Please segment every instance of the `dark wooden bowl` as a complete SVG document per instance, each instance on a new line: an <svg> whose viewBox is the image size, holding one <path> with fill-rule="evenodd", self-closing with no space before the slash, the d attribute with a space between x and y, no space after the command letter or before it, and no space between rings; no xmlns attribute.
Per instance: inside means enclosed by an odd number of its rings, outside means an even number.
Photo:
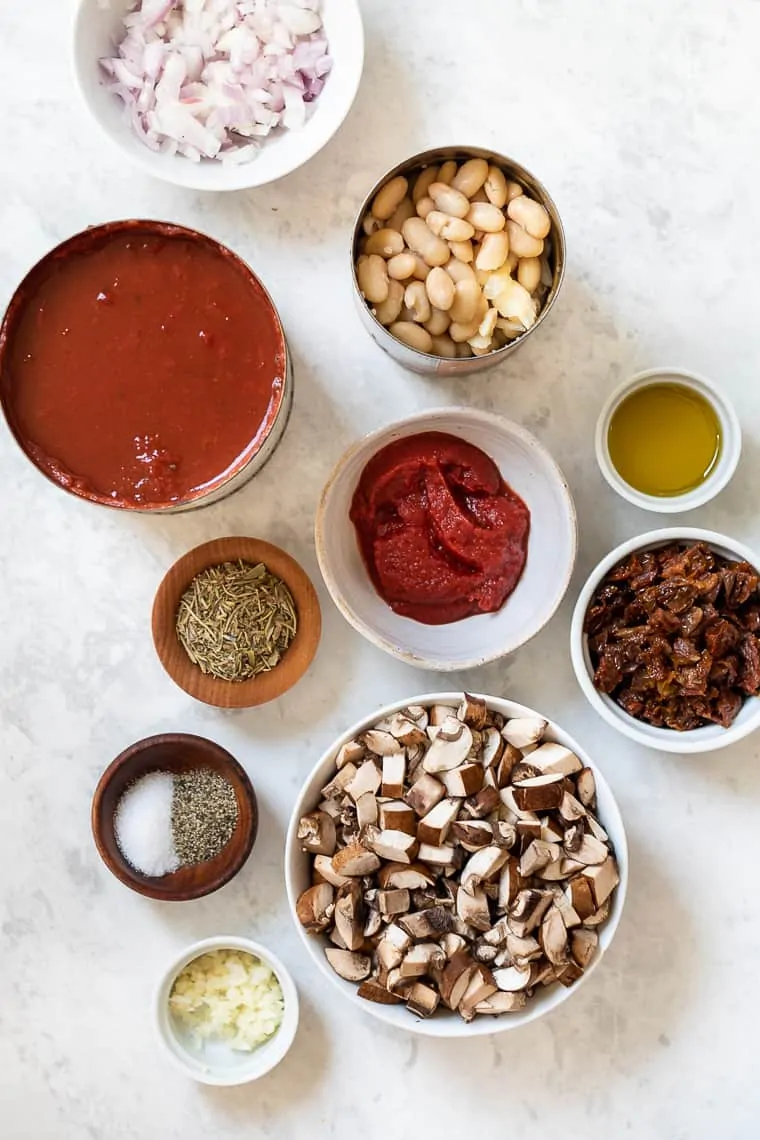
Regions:
<svg viewBox="0 0 760 1140"><path fill-rule="evenodd" d="M195 699L219 708L248 708L268 702L281 696L299 681L313 660L321 637L321 612L316 592L309 578L297 562L282 549L258 539L243 537L229 537L208 542L188 552L173 565L160 584L153 606L152 629L155 648L165 670L178 686ZM189 659L176 634L176 617L181 597L194 577L207 568L238 559L253 563L263 563L289 587L296 606L298 620L295 638L275 669L246 681L236 682L221 680L205 674Z"/></svg>
<svg viewBox="0 0 760 1140"><path fill-rule="evenodd" d="M258 809L254 789L244 769L225 749L210 740L190 734L164 734L143 739L130 746L113 761L100 778L93 797L91 816L92 831L99 854L108 868L122 883L145 897L167 901L187 901L211 894L232 879L244 865L254 845L258 827ZM239 812L237 826L230 841L216 857L203 863L182 868L161 877L146 876L131 866L123 856L116 842L114 816L119 801L128 786L149 772L160 770L177 774L203 768L212 769L228 780L235 790Z"/></svg>

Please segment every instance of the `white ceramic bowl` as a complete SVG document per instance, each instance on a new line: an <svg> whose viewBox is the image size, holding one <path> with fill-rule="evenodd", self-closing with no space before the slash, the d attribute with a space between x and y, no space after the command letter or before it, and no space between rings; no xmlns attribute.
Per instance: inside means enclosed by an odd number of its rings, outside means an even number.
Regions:
<svg viewBox="0 0 760 1140"><path fill-rule="evenodd" d="M688 371L672 368L659 368L642 372L623 382L613 391L603 407L596 426L595 447L597 462L606 481L624 499L648 511L665 514L686 512L703 505L717 496L727 485L735 473L741 454L741 428L734 408L724 393L709 380ZM642 493L623 480L613 463L609 451L608 438L611 419L623 401L635 391L657 384L674 383L690 389L707 400L714 410L720 423L722 445L718 460L707 479L699 487L680 495L660 497Z"/></svg>
<svg viewBox="0 0 760 1140"><path fill-rule="evenodd" d="M301 850L297 837L298 823L302 815L314 809L320 800L320 791L334 771L335 758L341 746L380 720L411 704L459 703L462 693L445 692L409 697L373 712L350 728L328 748L308 777L297 800L288 830L285 855L285 878L291 914L307 953L318 969L355 1008L401 1030L422 1036L442 1038L470 1038L508 1031L528 1024L549 1013L571 998L590 977L611 944L619 924L627 892L629 863L626 833L617 803L602 773L573 738L550 720L545 739L558 742L573 750L595 774L599 817L613 844L619 867L620 883L614 895L608 920L599 930L599 950L581 979L569 988L558 985L539 989L522 1012L496 1017L477 1017L468 1025L455 1013L442 1009L429 1019L417 1019L402 1005L384 1006L358 998L357 986L343 980L332 970L324 955L324 947L330 944L326 938L307 934L298 920L295 909L298 896L311 884L310 857ZM508 717L544 715L505 699L486 696L487 707Z"/></svg>
<svg viewBox="0 0 760 1140"><path fill-rule="evenodd" d="M173 184L198 190L227 191L255 188L280 179L303 165L326 145L341 126L353 103L360 83L364 59L364 32L358 0L323 0L323 21L334 66L323 91L313 105L313 110L304 128L298 131L285 131L277 137L266 140L259 155L248 164L229 165L213 160L197 164L180 155L173 156L154 153L137 138L124 120L122 102L105 88L98 59L113 53L114 46L123 35L121 20L130 7L130 0L79 0L74 26L74 65L77 84L94 119L123 155L147 173Z"/></svg>
<svg viewBox="0 0 760 1140"><path fill-rule="evenodd" d="M292 977L281 961L265 947L248 939L231 936L220 936L197 942L178 955L168 967L156 991L154 1002L154 1016L160 1038L174 1063L188 1076L200 1083L217 1086L234 1086L254 1081L272 1070L284 1057L292 1045L299 1021L299 1005L298 994ZM205 1048L196 1045L171 1014L168 1001L176 977L191 961L208 952L226 949L239 950L255 956L269 966L280 982L284 1000L284 1014L282 1023L274 1036L250 1053L235 1052L225 1044L206 1043Z"/></svg>
<svg viewBox="0 0 760 1140"><path fill-rule="evenodd" d="M408 664L440 672L476 667L511 653L536 635L555 613L569 585L576 557L577 533L574 504L564 475L543 445L523 427L497 415L475 409L454 407L421 412L373 432L351 447L337 464L322 494L316 516L316 550L322 575L334 602L347 621L371 643ZM532 513L527 563L516 589L498 613L477 616L446 625L429 626L398 615L378 596L364 565L349 512L354 492L366 463L381 448L398 439L426 431L446 432L476 445L495 461L504 479L525 502Z"/></svg>
<svg viewBox="0 0 760 1140"><path fill-rule="evenodd" d="M571 624L571 658L578 682L589 702L608 724L637 743L669 753L688 754L716 751L744 738L760 726L760 698L748 697L731 726L727 729L717 724L683 732L652 726L629 715L609 696L597 690L593 682L593 669L583 628L586 612L594 592L607 573L619 562L633 552L642 552L675 542L693 543L702 541L728 560L745 560L756 567L760 567L760 557L749 548L736 540L708 530L684 527L659 529L636 537L621 544L602 559L589 576L578 597Z"/></svg>

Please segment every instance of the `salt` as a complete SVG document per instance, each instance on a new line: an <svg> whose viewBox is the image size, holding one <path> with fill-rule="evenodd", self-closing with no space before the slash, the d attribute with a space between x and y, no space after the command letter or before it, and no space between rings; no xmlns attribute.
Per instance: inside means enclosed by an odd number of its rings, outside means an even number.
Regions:
<svg viewBox="0 0 760 1140"><path fill-rule="evenodd" d="M180 862L175 847L172 829L172 806L175 778L169 773L157 771L146 775L129 787L120 798L114 819L116 841L125 859L137 870L150 877L158 877L178 869Z"/></svg>

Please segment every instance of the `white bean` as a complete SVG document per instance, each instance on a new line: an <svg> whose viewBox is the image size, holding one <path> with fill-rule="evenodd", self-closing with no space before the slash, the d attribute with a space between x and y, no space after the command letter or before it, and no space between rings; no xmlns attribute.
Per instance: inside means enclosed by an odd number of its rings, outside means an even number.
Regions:
<svg viewBox="0 0 760 1140"><path fill-rule="evenodd" d="M473 237L474 231L473 227L465 220L447 215L438 211L433 211L425 220L431 229L445 240L450 241L469 241Z"/></svg>
<svg viewBox="0 0 760 1140"><path fill-rule="evenodd" d="M507 204L524 193L521 185L514 181L509 181L506 184Z"/></svg>
<svg viewBox="0 0 760 1140"><path fill-rule="evenodd" d="M509 203L507 210L508 217L519 224L534 238L542 239L548 236L551 228L551 219L545 208L539 203L524 195L520 195Z"/></svg>
<svg viewBox="0 0 760 1140"><path fill-rule="evenodd" d="M403 235L409 248L413 251L421 255L428 266L432 267L446 264L450 257L450 252L447 244L444 240L433 234L421 217L407 219L403 227Z"/></svg>
<svg viewBox="0 0 760 1140"><path fill-rule="evenodd" d="M533 293L539 286L541 279L541 262L540 258L524 258L519 261L517 269L517 280L529 293Z"/></svg>
<svg viewBox="0 0 760 1140"><path fill-rule="evenodd" d="M428 196L425 196L418 201L415 208L418 216L423 219L426 219L430 213L435 211L436 207L432 198Z"/></svg>
<svg viewBox="0 0 760 1140"><path fill-rule="evenodd" d="M444 334L432 336L432 351L437 355L446 358L455 358L457 355L457 346L450 336Z"/></svg>
<svg viewBox="0 0 760 1140"><path fill-rule="evenodd" d="M454 303L456 292L455 283L442 267L437 267L432 269L424 284L431 304L437 309L447 312Z"/></svg>
<svg viewBox="0 0 760 1140"><path fill-rule="evenodd" d="M510 246L510 252L514 254L519 258L530 258L539 257L543 251L543 240L530 235L523 227L513 220L508 218L506 225Z"/></svg>
<svg viewBox="0 0 760 1140"><path fill-rule="evenodd" d="M509 241L506 230L496 233L487 233L484 238L479 251L475 260L475 266L477 270L484 270L493 271L499 269L506 262L509 252Z"/></svg>
<svg viewBox="0 0 760 1140"><path fill-rule="evenodd" d="M503 212L497 207L489 203L472 203L466 217L475 230L480 230L486 233L497 233L505 228L506 220Z"/></svg>
<svg viewBox="0 0 760 1140"><path fill-rule="evenodd" d="M497 309L489 306L488 310L481 323L478 330L478 335L489 338L493 335L499 315Z"/></svg>
<svg viewBox="0 0 760 1140"><path fill-rule="evenodd" d="M382 223L370 213L368 213L363 220L362 227L363 231L366 236L370 236L381 228L382 228Z"/></svg>
<svg viewBox="0 0 760 1140"><path fill-rule="evenodd" d="M446 271L452 278L455 283L459 283L460 281L469 280L477 284L476 276L472 266L458 259L451 258L444 267Z"/></svg>
<svg viewBox="0 0 760 1140"><path fill-rule="evenodd" d="M477 334L480 322L478 318L474 318L468 322L452 322L447 333L455 343L460 343L466 341Z"/></svg>
<svg viewBox="0 0 760 1140"><path fill-rule="evenodd" d="M429 320L432 314L432 310L425 283L420 281L413 281L405 288L404 301L406 308L410 311L415 322L422 324Z"/></svg>
<svg viewBox="0 0 760 1140"><path fill-rule="evenodd" d="M510 253L505 264L509 275L513 275L518 266L520 260L517 254L510 249Z"/></svg>
<svg viewBox="0 0 760 1140"><path fill-rule="evenodd" d="M466 196L459 191L450 186L440 182L434 182L429 189L429 195L435 203L438 210L452 217L465 218L470 208L470 203Z"/></svg>
<svg viewBox="0 0 760 1140"><path fill-rule="evenodd" d="M507 204L507 184L505 176L502 170L495 165L491 165L488 171L488 175L484 185L484 189L487 200L497 207L502 208Z"/></svg>
<svg viewBox="0 0 760 1140"><path fill-rule="evenodd" d="M385 326L393 324L398 318L402 310L404 293L404 289L400 282L395 280L390 280L388 296L386 300L373 308L374 315L379 322Z"/></svg>
<svg viewBox="0 0 760 1140"><path fill-rule="evenodd" d="M413 275L416 280L425 281L430 272L431 268L419 254L415 253L413 256L415 257L416 266Z"/></svg>
<svg viewBox="0 0 760 1140"><path fill-rule="evenodd" d="M488 175L489 165L484 159L474 158L464 162L451 182L452 187L471 199L481 188L484 184Z"/></svg>
<svg viewBox="0 0 760 1140"><path fill-rule="evenodd" d="M416 268L417 262L416 256L408 251L404 251L389 259L387 263L387 271L390 278L399 281L404 281L413 276Z"/></svg>
<svg viewBox="0 0 760 1140"><path fill-rule="evenodd" d="M410 347L424 353L431 353L433 346L432 336L424 328L411 322L400 321L391 325L389 331L398 339Z"/></svg>
<svg viewBox="0 0 760 1140"><path fill-rule="evenodd" d="M470 346L467 342L457 343L457 358L465 358L472 357L474 354Z"/></svg>
<svg viewBox="0 0 760 1140"><path fill-rule="evenodd" d="M490 351L492 346L492 337L490 334L486 336L479 332L474 336L467 340L475 355L483 355Z"/></svg>
<svg viewBox="0 0 760 1140"><path fill-rule="evenodd" d="M449 313L433 307L430 319L424 323L424 326L433 337L439 336L446 332L450 323Z"/></svg>
<svg viewBox="0 0 760 1140"><path fill-rule="evenodd" d="M466 241L449 242L449 247L454 258L463 262L470 263L474 261L474 252L471 239Z"/></svg>
<svg viewBox="0 0 760 1140"><path fill-rule="evenodd" d="M408 183L406 178L402 176L397 176L384 185L377 194L372 203L372 214L383 222L389 219L406 195L408 188Z"/></svg>
<svg viewBox="0 0 760 1140"><path fill-rule="evenodd" d="M384 258L388 259L402 252L405 244L401 233L390 228L385 228L375 232L365 241L365 254L378 254Z"/></svg>
<svg viewBox="0 0 760 1140"><path fill-rule="evenodd" d="M453 160L448 160L442 164L438 173L437 181L449 185L457 173L457 163Z"/></svg>
<svg viewBox="0 0 760 1140"><path fill-rule="evenodd" d="M360 290L367 301L372 304L378 304L384 302L389 296L389 280L385 260L376 254L360 256L357 266L357 274Z"/></svg>
<svg viewBox="0 0 760 1140"><path fill-rule="evenodd" d="M456 283L454 300L448 310L452 321L459 324L469 324L476 316L482 294L477 282L465 280Z"/></svg>
<svg viewBox="0 0 760 1140"><path fill-rule="evenodd" d="M387 228L397 230L400 232L404 222L410 217L414 216L416 212L414 204L411 199L407 196L402 201L387 222Z"/></svg>
<svg viewBox="0 0 760 1140"><path fill-rule="evenodd" d="M471 202L488 202L488 198L483 187L482 187L470 198Z"/></svg>
<svg viewBox="0 0 760 1140"><path fill-rule="evenodd" d="M412 199L415 204L424 197L428 196L428 191L431 184L437 180L439 170L438 166L434 165L423 169L416 179L412 194Z"/></svg>

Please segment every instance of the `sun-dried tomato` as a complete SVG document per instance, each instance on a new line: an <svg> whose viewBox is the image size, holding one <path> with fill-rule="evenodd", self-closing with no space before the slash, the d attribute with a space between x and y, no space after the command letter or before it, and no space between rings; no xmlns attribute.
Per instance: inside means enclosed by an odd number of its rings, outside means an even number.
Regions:
<svg viewBox="0 0 760 1140"><path fill-rule="evenodd" d="M729 563L702 543L689 545L672 544L654 551L633 554L613 569L594 594L584 621L597 687L611 696L630 716L682 732L713 722L727 727L737 714L746 696L760 694L760 636L760 574L746 562Z"/></svg>

